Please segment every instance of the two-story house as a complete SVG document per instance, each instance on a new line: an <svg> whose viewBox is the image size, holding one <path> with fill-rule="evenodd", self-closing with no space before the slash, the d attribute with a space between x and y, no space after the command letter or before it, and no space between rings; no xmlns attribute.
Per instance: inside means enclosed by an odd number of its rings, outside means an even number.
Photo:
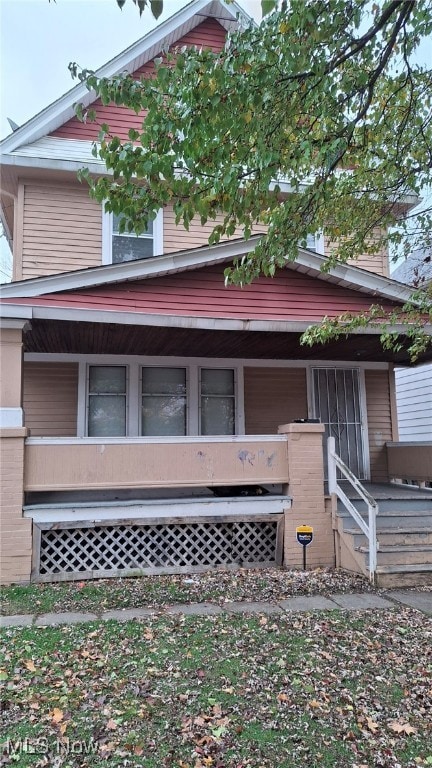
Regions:
<svg viewBox="0 0 432 768"><path fill-rule="evenodd" d="M86 165L95 176L106 171L90 152L101 122L108 122L122 139L142 118L122 108L95 103L97 122L81 123L74 114L75 102L90 103L94 97L80 84L1 142L2 163L1 214L13 246L13 283L3 287L1 310L2 579L8 581L50 580L279 563L294 567L302 562L295 527L306 523L316 529L309 556L310 565L361 567L341 543L331 499L326 493L326 465L323 436L334 436L339 454L354 476L365 482L384 483L400 471L388 466L397 449L386 444L398 441L393 366L409 364L406 351L383 351L377 329L369 329L311 349L300 345L301 333L311 324L346 311L361 312L377 301L389 308L406 301L411 291L388 277L387 253L322 272L324 242L311 243L271 279L263 276L244 288L224 285L224 268L255 245L237 238L208 246L209 227L194 221L187 232L175 224L173 209L166 207L143 236L119 234L118 218L104 212L77 180L77 170ZM249 22L236 4L217 0L196 0L108 63L98 74L108 76L126 70L140 75L150 70L154 57L168 47L199 45L222 49L227 31ZM423 454L415 454L414 466L421 475Z"/></svg>

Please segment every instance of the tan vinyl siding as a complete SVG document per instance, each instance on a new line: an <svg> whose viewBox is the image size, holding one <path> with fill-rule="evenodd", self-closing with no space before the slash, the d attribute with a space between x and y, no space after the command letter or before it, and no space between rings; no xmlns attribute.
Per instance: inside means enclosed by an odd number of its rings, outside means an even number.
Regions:
<svg viewBox="0 0 432 768"><path fill-rule="evenodd" d="M24 362L24 387L23 406L25 414L25 426L30 429L31 436L76 436L77 432L78 371L78 363L48 363Z"/></svg>
<svg viewBox="0 0 432 768"><path fill-rule="evenodd" d="M164 253L169 253L208 245L208 239L215 226L223 221L223 217L220 213L215 220L208 221L205 225L201 225L199 217L195 217L191 223L188 231L180 224L176 226L173 206L169 206L164 209L163 216L163 247ZM255 228L253 234L265 231L264 225ZM240 230L233 235L233 239L243 236ZM222 240L227 240L225 236Z"/></svg>
<svg viewBox="0 0 432 768"><path fill-rule="evenodd" d="M389 267L388 250L386 248L377 251L375 254L371 255L370 254L360 255L358 259L348 260L348 264L380 275L388 277L389 275ZM336 246L335 244L330 242L328 238L325 238L324 249L326 255L330 255L335 250Z"/></svg>
<svg viewBox="0 0 432 768"><path fill-rule="evenodd" d="M24 204L22 248L22 278L26 279L100 265L102 261L102 214L100 206L90 199L87 186L75 184L39 184L25 183L24 188Z"/></svg>
<svg viewBox="0 0 432 768"><path fill-rule="evenodd" d="M285 424L299 418L307 418L307 385L305 369L269 368L271 369L246 367L244 373L245 429L246 434L276 434L279 425Z"/></svg>
<svg viewBox="0 0 432 768"><path fill-rule="evenodd" d="M375 482L388 482L387 456L385 442L393 440L392 427L390 394L389 371L379 371L365 370L365 377L368 427L371 476L371 480Z"/></svg>

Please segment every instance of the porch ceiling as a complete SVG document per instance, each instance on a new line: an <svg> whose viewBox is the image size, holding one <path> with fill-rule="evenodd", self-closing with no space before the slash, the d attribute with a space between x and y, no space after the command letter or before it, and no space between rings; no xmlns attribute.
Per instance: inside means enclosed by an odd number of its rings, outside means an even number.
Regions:
<svg viewBox="0 0 432 768"><path fill-rule="evenodd" d="M24 351L31 353L115 354L128 355L211 357L218 358L275 359L286 360L290 359L348 361L392 362L402 365L409 364L409 358L404 350L394 353L382 349L378 335L353 335L348 338L311 348L300 345L300 333L210 330L156 327L62 321L32 320L30 329L24 336ZM432 357L432 350L418 361L425 362Z"/></svg>

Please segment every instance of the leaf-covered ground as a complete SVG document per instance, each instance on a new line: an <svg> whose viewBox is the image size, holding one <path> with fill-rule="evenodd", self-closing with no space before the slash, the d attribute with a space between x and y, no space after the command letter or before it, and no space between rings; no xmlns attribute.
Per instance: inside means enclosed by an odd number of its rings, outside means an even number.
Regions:
<svg viewBox="0 0 432 768"><path fill-rule="evenodd" d="M157 768L377 768L432 766L432 621L411 608L383 611L306 613L271 616L218 616L206 617L162 616L121 624L113 621L58 627L34 628L11 628L4 631L0 677L2 681L3 739L3 764L56 768L99 768L108 760L111 767Z"/></svg>
<svg viewBox="0 0 432 768"><path fill-rule="evenodd" d="M262 570L212 571L191 575L151 576L129 579L113 579L65 583L6 587L2 589L1 613L8 615L15 614L58 612L71 610L100 612L108 609L146 607L159 608L172 603L213 602L221 605L227 601L250 600L264 600L275 601L295 595L329 595L336 593L372 591L369 581L361 576L331 569L318 569L310 571L275 569Z"/></svg>

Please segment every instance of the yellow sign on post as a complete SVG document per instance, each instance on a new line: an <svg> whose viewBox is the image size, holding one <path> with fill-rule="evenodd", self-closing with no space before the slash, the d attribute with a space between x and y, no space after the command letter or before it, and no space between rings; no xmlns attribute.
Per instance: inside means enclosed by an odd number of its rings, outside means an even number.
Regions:
<svg viewBox="0 0 432 768"><path fill-rule="evenodd" d="M312 542L313 538L313 527L306 525L296 527L296 535L298 543L303 546L303 570L306 570L306 547Z"/></svg>

